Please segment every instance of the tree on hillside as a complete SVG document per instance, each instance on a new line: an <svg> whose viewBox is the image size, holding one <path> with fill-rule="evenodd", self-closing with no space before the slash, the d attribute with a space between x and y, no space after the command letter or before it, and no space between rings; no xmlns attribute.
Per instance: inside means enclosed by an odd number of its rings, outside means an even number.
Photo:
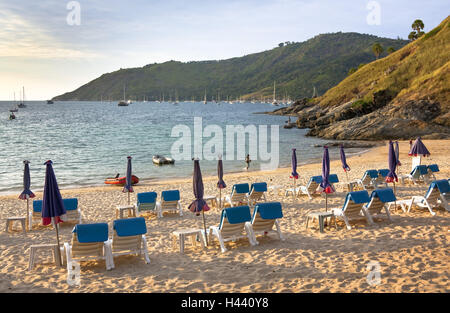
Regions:
<svg viewBox="0 0 450 313"><path fill-rule="evenodd" d="M372 51L373 51L376 57L377 60L381 54L384 50L382 46L380 45L382 44L376 43L372 45Z"/></svg>
<svg viewBox="0 0 450 313"><path fill-rule="evenodd" d="M413 41L424 35L423 28L424 30L424 24L422 20L418 19L414 21L411 27L412 27L413 31L411 32L410 33L408 37L409 40Z"/></svg>
<svg viewBox="0 0 450 313"><path fill-rule="evenodd" d="M278 43L280 44L277 46L282 47L284 46L284 43Z"/></svg>
<svg viewBox="0 0 450 313"><path fill-rule="evenodd" d="M390 54L396 51L395 48L391 47L390 46L387 50L387 53Z"/></svg>

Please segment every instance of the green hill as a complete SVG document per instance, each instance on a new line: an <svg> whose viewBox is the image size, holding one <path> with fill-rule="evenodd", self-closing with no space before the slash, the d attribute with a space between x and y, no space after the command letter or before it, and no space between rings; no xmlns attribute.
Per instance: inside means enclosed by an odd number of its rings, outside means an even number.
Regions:
<svg viewBox="0 0 450 313"><path fill-rule="evenodd" d="M429 138L448 138L450 134L450 17L447 17L441 24L421 37L388 56L375 61L364 66L316 99L300 101L290 108L278 110L276 114L298 115L297 127L311 129L309 135L338 139L409 139L418 136Z"/></svg>
<svg viewBox="0 0 450 313"><path fill-rule="evenodd" d="M277 95L281 98L286 95L293 99L312 96L314 86L320 95L346 77L350 68L373 61L375 57L371 49L373 43L378 42L385 48L390 47L398 49L404 46L408 41L382 38L371 35L354 33L321 34L302 43L292 43L266 51L235 58L217 61L189 62L185 63L173 61L157 64L150 64L140 68L122 69L102 76L71 92L55 97L54 100L80 100L121 99L123 95L123 86L126 85L127 98L138 99L145 97L150 100L159 100L164 92L165 99L174 98L176 93L180 100L202 99L206 90L209 100L219 94L222 100L228 96L234 98L242 96L243 98L271 96L273 91L273 81L277 82Z"/></svg>

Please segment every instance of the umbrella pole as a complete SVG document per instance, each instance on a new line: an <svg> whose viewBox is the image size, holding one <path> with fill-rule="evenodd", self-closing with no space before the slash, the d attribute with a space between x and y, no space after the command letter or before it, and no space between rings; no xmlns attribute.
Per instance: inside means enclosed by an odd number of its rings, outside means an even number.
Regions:
<svg viewBox="0 0 450 313"><path fill-rule="evenodd" d="M58 258L57 263L58 261L61 267L63 266L62 263L60 250L59 233L59 228L58 223L55 222L55 218L53 218L52 217L56 232L57 246L57 251L55 258L56 256Z"/></svg>
<svg viewBox="0 0 450 313"><path fill-rule="evenodd" d="M204 229L205 237L206 245L208 245L207 234L206 229L206 225L204 213L204 210L202 210L203 219Z"/></svg>
<svg viewBox="0 0 450 313"><path fill-rule="evenodd" d="M327 211L327 201L328 203L327 198L327 192L326 195L326 213Z"/></svg>
<svg viewBox="0 0 450 313"><path fill-rule="evenodd" d="M348 173L349 172L345 171L347 179L347 184L349 181Z"/></svg>
<svg viewBox="0 0 450 313"><path fill-rule="evenodd" d="M221 188L219 188L219 210L223 209L222 208L222 203L221 192Z"/></svg>
<svg viewBox="0 0 450 313"><path fill-rule="evenodd" d="M296 199L296 181L295 177L293 178L294 182L293 195L293 203L295 203Z"/></svg>
<svg viewBox="0 0 450 313"><path fill-rule="evenodd" d="M128 205L130 205L130 192L128 192Z"/></svg>
<svg viewBox="0 0 450 313"><path fill-rule="evenodd" d="M396 199L396 192L395 181L393 181L393 190L395 198ZM397 209L396 202L396 200L394 201L395 211Z"/></svg>
<svg viewBox="0 0 450 313"><path fill-rule="evenodd" d="M30 229L30 226L28 222L29 220L29 197L27 194L27 207L26 222L26 230L27 228L29 232Z"/></svg>

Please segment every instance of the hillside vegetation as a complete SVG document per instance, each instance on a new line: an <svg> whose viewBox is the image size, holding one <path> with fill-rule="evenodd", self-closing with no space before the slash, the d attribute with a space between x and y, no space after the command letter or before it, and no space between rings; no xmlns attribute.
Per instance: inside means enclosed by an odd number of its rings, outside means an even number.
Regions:
<svg viewBox="0 0 450 313"><path fill-rule="evenodd" d="M450 132L450 17L447 17L439 26L388 56L372 62L362 67L317 99L299 101L291 108L278 110L275 114L298 115L297 126L301 128L311 128L309 134L326 138L347 139L406 139L421 135L430 138L449 138Z"/></svg>
<svg viewBox="0 0 450 313"><path fill-rule="evenodd" d="M126 85L126 98L142 100L144 96L149 100L159 100L164 92L165 100L178 96L179 100L203 99L205 90L209 101L213 96L216 100L219 94L223 101L228 96L234 99L241 96L245 98L254 97L258 99L263 96L272 97L273 84L276 80L278 99L288 95L292 100L311 96L315 87L320 95L346 77L350 68L373 61L375 57L370 47L377 41L385 47L391 46L397 49L403 47L408 41L380 38L372 35L353 33L321 34L302 43L293 43L262 52L220 61L182 62L171 61L160 64L150 64L141 68L124 69L103 75L72 92L55 97L54 100L78 100L123 99L123 86Z"/></svg>

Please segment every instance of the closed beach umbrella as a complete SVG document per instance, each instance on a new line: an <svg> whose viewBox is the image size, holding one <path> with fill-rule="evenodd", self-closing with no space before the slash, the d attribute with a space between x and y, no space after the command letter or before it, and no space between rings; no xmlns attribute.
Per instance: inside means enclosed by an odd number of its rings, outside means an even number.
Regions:
<svg viewBox="0 0 450 313"><path fill-rule="evenodd" d="M388 165L389 163L389 172L386 177L385 181L388 183L393 183L394 194L395 196L396 191L395 186L395 182L398 182L398 178L395 172L396 170L397 163L397 159L396 155L392 141L390 141L389 144ZM396 208L396 201L394 207Z"/></svg>
<svg viewBox="0 0 450 313"><path fill-rule="evenodd" d="M318 188L318 190L321 194L323 192L325 193L326 201L326 212L327 210L327 195L330 193L334 193L335 191L333 187L330 183L329 181L330 167L330 162L328 148L327 146L324 146L324 150L322 166L322 181Z"/></svg>
<svg viewBox="0 0 450 313"><path fill-rule="evenodd" d="M223 166L222 157L220 154L219 156L217 168L218 174L218 181L217 186L219 189L219 204L220 210L222 207L221 190L227 187L224 181L223 180Z"/></svg>
<svg viewBox="0 0 450 313"><path fill-rule="evenodd" d="M394 149L395 148L396 164L397 166L401 166L401 163L399 159L399 145L398 141L395 141L395 145Z"/></svg>
<svg viewBox="0 0 450 313"><path fill-rule="evenodd" d="M419 156L421 155L425 157L428 156L430 156L430 153L426 147L421 140L421 137L418 137L411 147L410 151L409 152L409 156Z"/></svg>
<svg viewBox="0 0 450 313"><path fill-rule="evenodd" d="M130 193L134 192L132 185L132 166L131 161L132 157L130 156L127 157L128 161L127 164L126 183L123 189L123 192L127 192L128 194L128 204L130 204Z"/></svg>
<svg viewBox="0 0 450 313"><path fill-rule="evenodd" d="M290 177L291 178L293 178L294 185L293 194L293 198L295 202L296 196L296 180L297 180L299 176L297 172L297 161L296 150L294 147L292 150L291 164L292 166L292 171Z"/></svg>
<svg viewBox="0 0 450 313"><path fill-rule="evenodd" d="M202 211L206 243L207 241L206 223L204 213L205 211L209 211L210 209L206 202L203 198L204 194L204 188L201 171L198 158L194 160L193 184L193 191L195 199L188 207L190 211L194 213L198 216Z"/></svg>
<svg viewBox="0 0 450 313"><path fill-rule="evenodd" d="M43 196L42 211L42 219L43 225L48 225L52 222L54 226L56 231L56 236L58 249L57 250L59 259L61 265L60 247L59 243L58 224L64 221L66 212L56 179L53 169L52 165L52 161L49 160L44 163L46 166L46 170L44 190Z"/></svg>
<svg viewBox="0 0 450 313"><path fill-rule="evenodd" d="M348 180L348 173L346 172L350 171L350 167L348 165L346 161L346 157L343 145L341 145L340 148L340 156L343 169L347 176L347 182Z"/></svg>
<svg viewBox="0 0 450 313"><path fill-rule="evenodd" d="M22 193L20 194L19 199L26 200L27 200L27 211L26 220L28 220L29 212L29 198L33 198L36 196L35 195L30 189L31 182L30 178L29 161L25 160L24 162L23 160L24 165L23 184L24 189ZM28 225L29 229L30 225Z"/></svg>
<svg viewBox="0 0 450 313"><path fill-rule="evenodd" d="M394 146L392 141L390 141L389 144L388 165L389 163L389 172L386 177L385 181L388 183L393 183L398 182L398 178L395 172L396 171L397 161L396 152L395 154Z"/></svg>

